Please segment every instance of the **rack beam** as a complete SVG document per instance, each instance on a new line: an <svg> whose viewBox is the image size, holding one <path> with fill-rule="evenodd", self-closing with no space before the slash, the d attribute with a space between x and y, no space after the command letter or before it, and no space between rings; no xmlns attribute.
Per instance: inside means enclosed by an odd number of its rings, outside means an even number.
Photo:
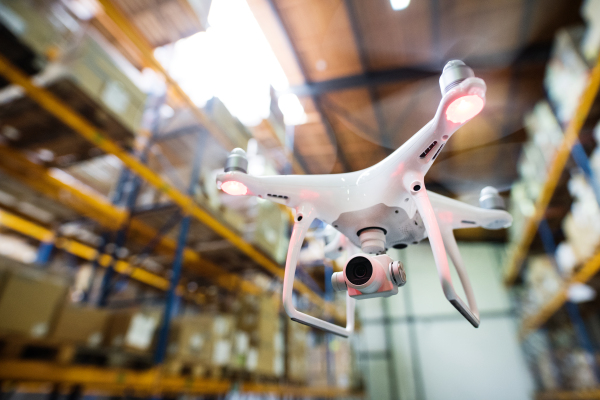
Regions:
<svg viewBox="0 0 600 400"><path fill-rule="evenodd" d="M537 313L524 319L519 333L521 340L525 339L529 334L537 329L547 322L551 316L555 314L568 300L568 290L570 285L576 283L586 283L600 271L600 252L598 252L587 262L581 268L572 278L567 281L551 300L546 303Z"/></svg>
<svg viewBox="0 0 600 400"><path fill-rule="evenodd" d="M21 153L7 147L0 145L0 169L11 176L50 198L59 202L73 209L78 213L99 223L103 228L114 231L120 229L127 216L124 210L113 205L106 200L73 182L68 183L50 174L47 169L30 161ZM260 293L261 289L251 282L242 279L238 276L224 271L220 268L207 260L202 259L198 253L186 247L184 251L185 267L198 274L214 282L226 290L232 291L236 290L255 295ZM156 237L156 230L134 217L129 220L129 233L136 240L147 243ZM162 236L157 242L156 251L161 254L170 256L175 253L176 241Z"/></svg>
<svg viewBox="0 0 600 400"><path fill-rule="evenodd" d="M111 264L112 258L107 254L98 254L97 250L92 247L71 239L63 238L54 239L54 235L50 230L36 224L4 210L0 210L0 226L37 240L44 241L53 240L55 247L85 260L92 261L98 258L98 264L105 268ZM114 265L115 271L132 279L149 286L162 291L166 291L169 287L169 283L167 279L138 267L136 267L127 262L119 260ZM199 294L195 295L187 294L186 299L194 301L202 305L205 301L204 294ZM185 288L179 284L177 292L182 295L186 293Z"/></svg>
<svg viewBox="0 0 600 400"><path fill-rule="evenodd" d="M590 390L568 391L555 391L541 392L536 394L535 400L600 400L600 389L588 389Z"/></svg>
<svg viewBox="0 0 600 400"><path fill-rule="evenodd" d="M237 390L243 393L272 393L278 395L286 395L318 398L363 397L362 393L334 387L311 387L271 384L245 383L238 384L227 380L199 379L193 379L189 377L170 376L164 373L161 368L155 368L145 371L134 371L83 366L62 366L51 363L19 361L1 361L0 366L0 381L20 382L29 384L44 383L53 383L69 386L81 385L83 390L92 390L106 393L121 394L125 392L133 394L153 395L166 394L185 394L206 395L225 394L233 390Z"/></svg>
<svg viewBox="0 0 600 400"><path fill-rule="evenodd" d="M579 138L579 134L585 122L596 97L600 86L600 57L590 73L587 86L581 97L577 108L566 129L564 137L548 173L548 177L535 204L535 212L526 222L524 231L519 242L512 248L505 274L505 285L511 285L515 282L519 275L524 261L535 236L540 222L545 216L546 211L571 153L573 147Z"/></svg>
<svg viewBox="0 0 600 400"><path fill-rule="evenodd" d="M125 166L169 197L186 213L201 222L229 241L236 247L272 275L282 279L284 275L284 269L279 265L259 251L237 234L222 224L214 217L197 205L192 198L174 188L165 181L161 177L109 139L106 134L92 125L77 113L47 90L33 84L30 78L17 69L4 57L0 55L0 75L4 76L8 81L23 88L26 94L61 121L106 153L114 155L122 161ZM332 304L325 301L304 284L296 279L294 287L298 292L307 297L309 301L329 314L336 316L339 320L343 319L343 314Z"/></svg>

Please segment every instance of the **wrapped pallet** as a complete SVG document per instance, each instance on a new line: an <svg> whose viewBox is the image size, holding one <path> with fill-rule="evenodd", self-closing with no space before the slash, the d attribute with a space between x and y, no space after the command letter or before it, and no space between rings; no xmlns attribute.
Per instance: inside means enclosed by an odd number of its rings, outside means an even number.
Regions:
<svg viewBox="0 0 600 400"><path fill-rule="evenodd" d="M257 374L267 377L281 377L284 371L284 341L281 321L279 314L279 302L276 298L264 296L260 299L258 324L257 331L258 342L254 350L256 353L256 364L254 370Z"/></svg>
<svg viewBox="0 0 600 400"><path fill-rule="evenodd" d="M106 344L112 348L135 351L146 352L150 352L154 341L154 336L162 318L162 310L155 308L142 309L120 310L113 313L110 318L109 326L107 331Z"/></svg>
<svg viewBox="0 0 600 400"><path fill-rule="evenodd" d="M35 270L25 266L20 270L8 269L0 271L0 335L15 335L33 338L44 338L48 336L56 318L66 297L68 287L66 281L43 271Z"/></svg>
<svg viewBox="0 0 600 400"><path fill-rule="evenodd" d="M288 319L286 337L286 376L288 380L298 383L306 383L308 380L308 347L309 333L310 329L305 325L289 320ZM311 364L311 373L318 366ZM321 359L324 363L325 358ZM312 354L313 348L310 349Z"/></svg>
<svg viewBox="0 0 600 400"><path fill-rule="evenodd" d="M553 298L559 291L563 284L563 279L559 274L552 258L546 255L529 256L528 265L526 272L526 280L530 289L531 300L535 308L541 307Z"/></svg>
<svg viewBox="0 0 600 400"><path fill-rule="evenodd" d="M167 364L169 372L179 374L188 369L192 375L198 376L202 375L208 370L212 363L213 345L213 327L216 316L208 315L198 315L182 316L173 320L171 325L167 350Z"/></svg>
<svg viewBox="0 0 600 400"><path fill-rule="evenodd" d="M212 351L211 364L213 368L213 375L218 377L220 375L223 368L228 368L230 365L232 357L232 349L235 331L235 316L230 314L219 314L214 319L212 328L213 336L213 347Z"/></svg>
<svg viewBox="0 0 600 400"><path fill-rule="evenodd" d="M558 118L561 123L567 123L572 118L579 103L579 99L587 85L589 73L589 66L579 50L579 43L581 43L584 32L584 27L577 27L568 29L560 29L556 35L551 57L547 65L546 74L544 80L544 84L550 100L552 102Z"/></svg>
<svg viewBox="0 0 600 400"><path fill-rule="evenodd" d="M51 338L60 342L74 343L91 347L99 347L104 341L105 332L110 315L108 311L106 310L89 307L78 307L71 305L65 305L59 314L52 332Z"/></svg>

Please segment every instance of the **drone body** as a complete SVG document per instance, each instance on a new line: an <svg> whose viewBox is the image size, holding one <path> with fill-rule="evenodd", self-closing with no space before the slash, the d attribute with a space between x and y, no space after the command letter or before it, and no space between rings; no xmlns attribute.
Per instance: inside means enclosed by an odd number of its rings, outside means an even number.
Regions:
<svg viewBox="0 0 600 400"><path fill-rule="evenodd" d="M440 81L443 96L433 119L392 154L377 164L361 171L330 175L252 176L245 173L247 163L243 150L237 149L231 153L224 173L217 177L217 186L227 193L235 195L253 195L285 205L295 210L295 223L287 255L283 294L284 308L293 320L323 329L342 336L348 336L353 330L354 299L394 295L406 281L402 264L391 260L385 253L389 247L403 248L429 237L445 297L475 326L480 324L474 296L453 235L453 229L479 227L497 229L510 226L512 219L508 213L497 208L500 199L493 189L487 189L485 208L474 207L427 191L424 184L424 176L452 134L467 121L479 113L484 105L486 87L484 81L474 77L473 72L461 62L448 62ZM347 313L347 326L344 328L299 312L292 304L292 288L299 251L309 226L315 218L330 224L366 253L352 257L341 272L334 274L332 281L335 290L348 290ZM468 299L469 307L456 295L451 281L446 249L457 271Z"/></svg>

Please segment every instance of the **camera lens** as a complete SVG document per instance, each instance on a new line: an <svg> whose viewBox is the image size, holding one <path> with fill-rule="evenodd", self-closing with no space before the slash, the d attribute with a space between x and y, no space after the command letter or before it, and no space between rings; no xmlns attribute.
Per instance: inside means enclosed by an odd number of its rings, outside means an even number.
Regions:
<svg viewBox="0 0 600 400"><path fill-rule="evenodd" d="M347 265L345 270L347 279L354 285L361 285L367 282L372 276L373 270L371 263L367 258L358 256L352 259Z"/></svg>

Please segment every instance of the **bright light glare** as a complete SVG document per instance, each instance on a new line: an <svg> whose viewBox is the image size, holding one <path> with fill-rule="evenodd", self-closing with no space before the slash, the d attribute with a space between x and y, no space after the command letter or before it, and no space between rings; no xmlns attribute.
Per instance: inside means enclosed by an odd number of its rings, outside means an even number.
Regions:
<svg viewBox="0 0 600 400"><path fill-rule="evenodd" d="M283 70L245 0L213 0L208 18L210 28L206 31L176 42L171 52L167 47L158 49L154 53L164 65L168 66L170 73L198 106L203 107L211 97L218 97L225 105L230 112L246 125L255 126L270 115L270 85L280 92L290 86ZM295 115L288 117L294 119Z"/></svg>
<svg viewBox="0 0 600 400"><path fill-rule="evenodd" d="M235 181L227 181L229 182L225 182L221 185L221 189L226 193L230 195L238 196L241 195L246 195L247 193L247 187L243 184L239 182Z"/></svg>
<svg viewBox="0 0 600 400"><path fill-rule="evenodd" d="M410 0L390 0L391 4L393 10L402 10L408 7L410 3Z"/></svg>
<svg viewBox="0 0 600 400"><path fill-rule="evenodd" d="M463 123L477 115L483 108L484 104L483 99L476 95L468 95L459 98L453 101L448 108L446 112L446 116L449 121L456 123Z"/></svg>
<svg viewBox="0 0 600 400"><path fill-rule="evenodd" d="M299 99L296 94L282 94L278 100L278 105L281 111L284 115L286 125L298 125L306 123L307 119L307 116Z"/></svg>

